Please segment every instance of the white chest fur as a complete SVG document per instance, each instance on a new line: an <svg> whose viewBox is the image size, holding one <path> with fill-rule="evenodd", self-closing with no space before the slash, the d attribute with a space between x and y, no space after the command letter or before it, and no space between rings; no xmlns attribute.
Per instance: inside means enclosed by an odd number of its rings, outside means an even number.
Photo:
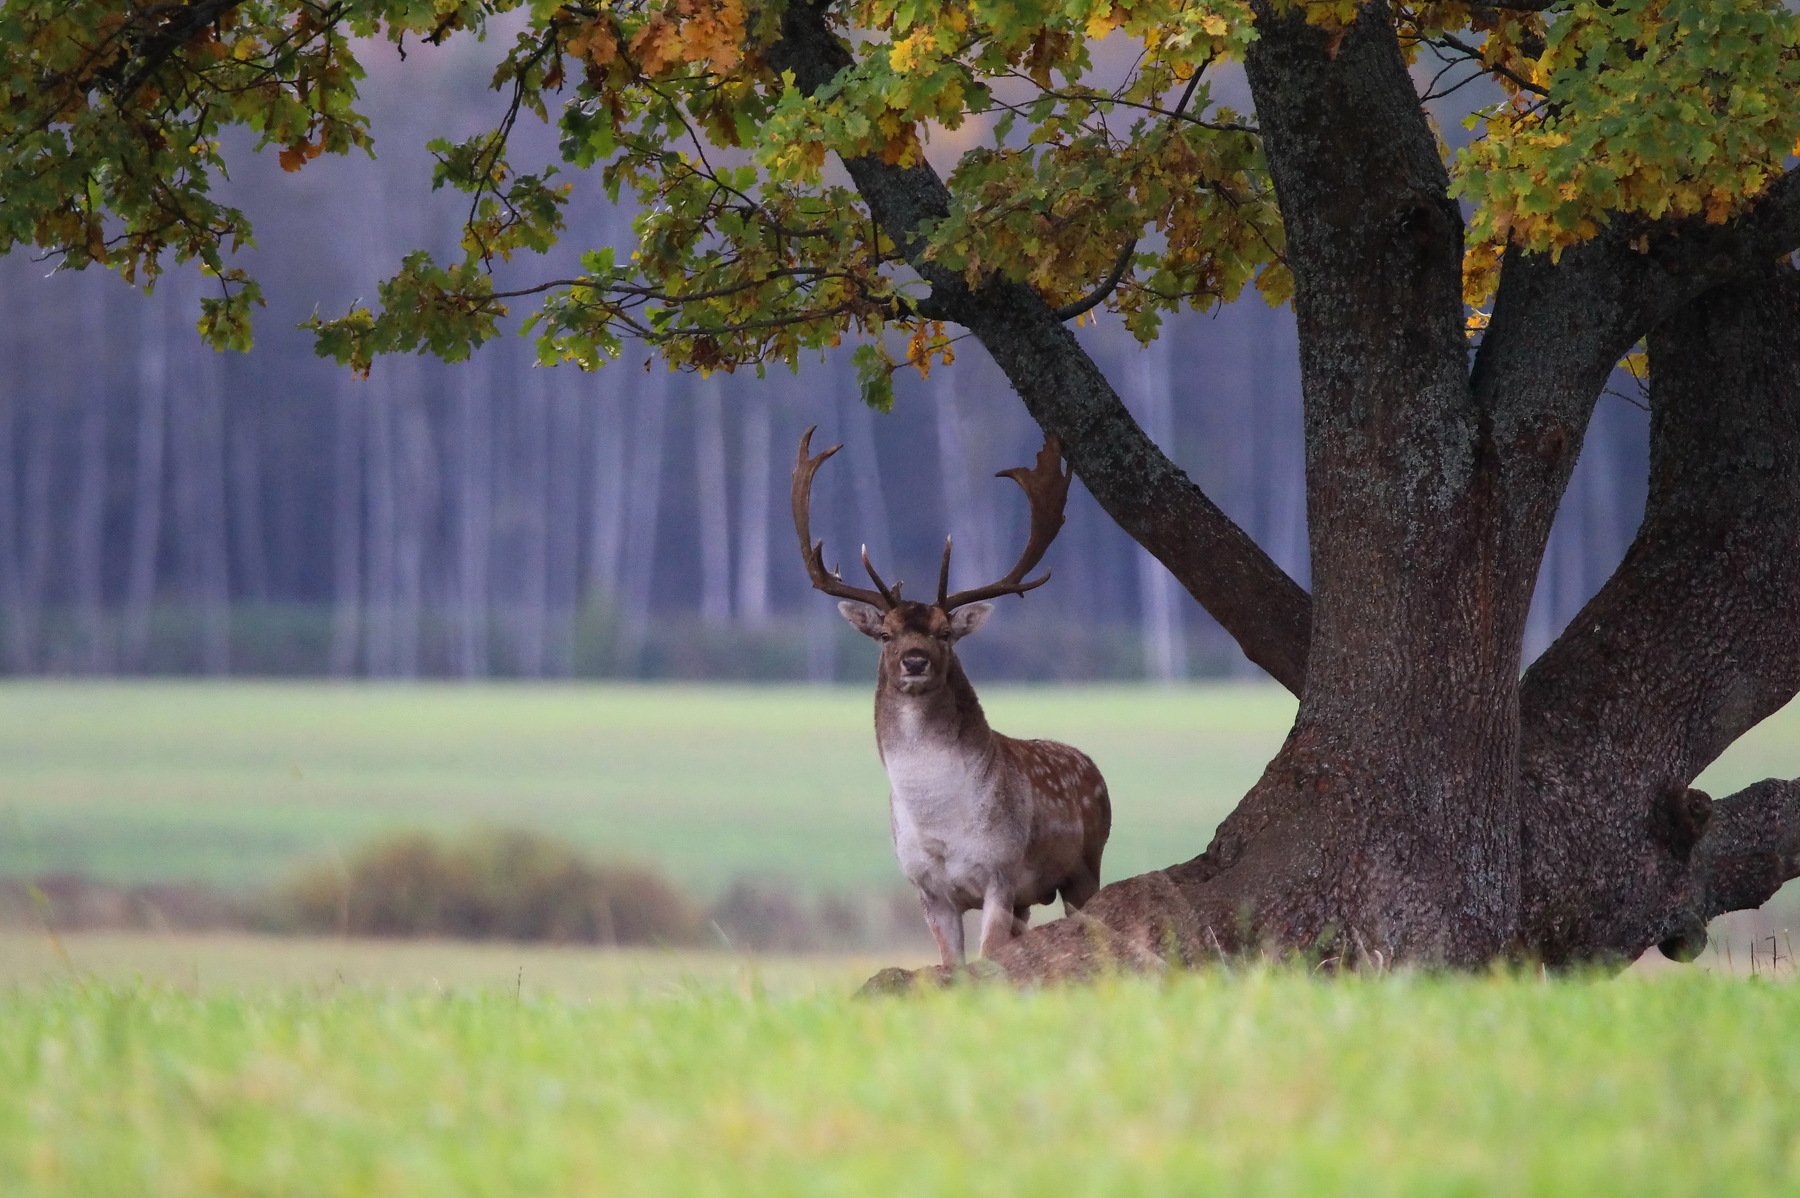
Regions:
<svg viewBox="0 0 1800 1198"><path fill-rule="evenodd" d="M977 903L996 869L1019 858L1029 830L1005 819L1000 807L994 762L971 754L962 746L920 736L918 727L902 717L883 742L883 758L891 789L891 811L894 846L903 873L916 885L937 893L957 894Z"/></svg>

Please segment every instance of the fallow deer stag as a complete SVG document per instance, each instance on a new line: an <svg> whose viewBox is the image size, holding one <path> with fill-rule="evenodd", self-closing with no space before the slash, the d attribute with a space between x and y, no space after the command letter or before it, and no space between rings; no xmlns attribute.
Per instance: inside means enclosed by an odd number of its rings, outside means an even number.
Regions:
<svg viewBox="0 0 1800 1198"><path fill-rule="evenodd" d="M889 780L891 833L900 868L918 890L926 919L946 967L964 961L963 911L981 909L980 953L986 957L1026 928L1030 907L1061 896L1066 913L1082 907L1099 887L1101 857L1110 829L1110 801L1103 778L1087 755L1058 741L1015 739L992 731L953 647L956 641L980 628L993 610L989 599L1033 590L1049 579L1049 572L1026 582L1060 528L1069 484L1055 439L1047 439L1034 467L1002 471L1021 485L1031 506L1028 545L1009 574L988 586L948 593L951 542L946 539L935 604L902 599L902 583L884 584L863 547L862 560L875 589L852 586L824 566L823 545L811 537L809 513L813 474L840 446L809 457L812 428L802 436L792 482L792 511L807 571L814 588L840 599L839 609L854 628L882 644L874 708L877 747Z"/></svg>

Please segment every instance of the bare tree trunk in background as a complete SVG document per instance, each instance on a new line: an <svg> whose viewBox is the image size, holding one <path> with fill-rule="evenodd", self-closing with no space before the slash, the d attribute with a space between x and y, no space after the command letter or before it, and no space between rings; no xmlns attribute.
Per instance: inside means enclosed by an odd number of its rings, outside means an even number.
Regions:
<svg viewBox="0 0 1800 1198"><path fill-rule="evenodd" d="M547 670L557 677L569 677L574 671L575 622L582 584L581 557L582 430L588 400L559 387L550 395L550 454L547 501L549 589L551 610Z"/></svg>
<svg viewBox="0 0 1800 1198"><path fill-rule="evenodd" d="M489 394L490 364L479 359L460 374L454 438L460 459L460 483L455 489L457 552L458 565L456 574L458 623L457 668L463 677L480 677L489 674L489 614L493 511L493 420Z"/></svg>
<svg viewBox="0 0 1800 1198"><path fill-rule="evenodd" d="M722 626L730 622L730 530L723 402L715 380L699 381L692 391L695 416L695 462L701 578L701 618L708 625Z"/></svg>
<svg viewBox="0 0 1800 1198"><path fill-rule="evenodd" d="M217 365L212 351L196 343L188 349L192 369L187 372L190 383L174 406L177 417L172 444L176 497L176 519L186 596L199 619L198 646L202 672L217 675L228 672L230 629L229 558L226 521L224 428Z"/></svg>
<svg viewBox="0 0 1800 1198"><path fill-rule="evenodd" d="M363 414L368 432L364 453L367 492L365 547L366 595L365 612L366 631L365 670L370 677L387 677L394 673L395 607L395 527L396 519L394 427L394 400L391 391L368 395Z"/></svg>
<svg viewBox="0 0 1800 1198"><path fill-rule="evenodd" d="M769 575L771 538L772 413L764 387L751 389L739 403L743 418L743 447L740 472L737 605L740 623L752 628L766 626L770 615Z"/></svg>
<svg viewBox="0 0 1800 1198"><path fill-rule="evenodd" d="M335 387L334 505L333 516L334 610L329 664L331 674L341 677L355 673L361 653L364 623L363 593L364 519L365 419L363 409L367 401L358 384L341 377Z"/></svg>
<svg viewBox="0 0 1800 1198"><path fill-rule="evenodd" d="M393 395L397 492L394 499L395 529L393 673L410 679L419 675L421 662L420 646L424 615L425 560L431 519L439 500L437 450L423 403L421 370L415 361L396 373L397 388Z"/></svg>
<svg viewBox="0 0 1800 1198"><path fill-rule="evenodd" d="M1139 548L1135 553L1139 588L1140 626L1146 676L1166 684L1185 677L1187 670L1187 645L1182 613L1186 606L1174 577L1153 556ZM1131 390L1137 394L1145 432L1169 453L1175 444L1168 341L1164 338L1130 357Z"/></svg>
<svg viewBox="0 0 1800 1198"><path fill-rule="evenodd" d="M621 617L616 667L628 675L641 669L652 604L663 466L663 444L669 391L668 374L658 368L643 377L633 399L636 411L630 450L627 527L621 579Z"/></svg>
<svg viewBox="0 0 1800 1198"><path fill-rule="evenodd" d="M4 611L9 671L17 673L26 670L30 659L30 649L24 617L24 601L16 490L18 463L14 431L19 418L17 401L10 395L0 393L0 608Z"/></svg>
<svg viewBox="0 0 1800 1198"><path fill-rule="evenodd" d="M106 389L91 379L85 396L79 432L79 464L71 523L72 594L79 624L81 647L75 660L82 673L103 673L112 667L112 639L108 634L104 588L106 501L108 488Z"/></svg>
<svg viewBox="0 0 1800 1198"><path fill-rule="evenodd" d="M22 548L19 581L20 598L12 621L17 627L21 651L17 668L24 672L44 665L43 647L38 640L53 548L57 541L52 496L55 421L40 411L29 423L27 447L22 470L24 489L20 526Z"/></svg>
<svg viewBox="0 0 1800 1198"><path fill-rule="evenodd" d="M230 460L231 530L241 594L258 601L267 601L271 593L263 513L264 495L261 445L262 395L252 393L234 396L227 414L227 433Z"/></svg>
<svg viewBox="0 0 1800 1198"><path fill-rule="evenodd" d="M1283 424L1283 414L1289 410L1278 390L1286 376L1274 364L1292 362L1296 355L1282 313L1271 310L1256 313L1256 342L1249 351L1253 402L1248 411L1250 450L1248 468L1237 472L1249 494L1246 510L1253 512L1251 533L1280 567L1304 586L1309 577L1304 506L1305 498L1303 444L1296 407L1292 428ZM1232 645L1229 655L1233 677L1261 679L1263 672Z"/></svg>
<svg viewBox="0 0 1800 1198"><path fill-rule="evenodd" d="M159 551L162 533L162 505L168 378L168 344L161 306L142 304L137 363L138 418L135 442L136 460L130 543L122 634L122 659L126 669L141 670L146 667L152 616L157 597Z"/></svg>
<svg viewBox="0 0 1800 1198"><path fill-rule="evenodd" d="M545 371L530 371L515 400L511 507L519 516L512 524L518 547L517 590L512 608L514 655L520 674L533 678L543 677L545 667L547 622L547 515L549 446L548 391Z"/></svg>
<svg viewBox="0 0 1800 1198"><path fill-rule="evenodd" d="M622 573L627 527L627 469L626 450L632 410L632 389L611 384L596 398L590 426L594 464L592 473L591 514L590 583L610 603L616 600Z"/></svg>
<svg viewBox="0 0 1800 1198"><path fill-rule="evenodd" d="M887 568L905 578L904 568L895 558L886 498L873 431L874 414L862 403L852 400L844 422L844 432L848 455L854 468L844 471L855 489L857 529L866 530L866 543L874 561L878 563L895 563ZM913 591L918 594L931 588L915 584ZM916 501L919 492L909 487L909 497Z"/></svg>
<svg viewBox="0 0 1800 1198"><path fill-rule="evenodd" d="M972 486L966 435L952 372L944 369L932 383L933 399L931 407L936 430L939 469L948 531L954 541L953 570L958 577L987 579L997 575L989 550L992 542L987 521L992 516Z"/></svg>

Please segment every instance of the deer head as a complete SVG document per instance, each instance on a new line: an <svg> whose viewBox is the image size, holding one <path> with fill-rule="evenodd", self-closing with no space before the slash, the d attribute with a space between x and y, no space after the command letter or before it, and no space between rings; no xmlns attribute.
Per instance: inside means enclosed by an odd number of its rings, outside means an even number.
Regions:
<svg viewBox="0 0 1800 1198"><path fill-rule="evenodd" d="M860 557L875 589L852 586L824 565L823 542L814 540L810 531L811 482L819 466L842 447L835 446L810 456L810 439L815 429L809 428L801 439L793 476L791 498L795 525L809 578L816 589L840 599L839 610L854 628L881 643L880 677L904 693L917 694L941 687L948 676L953 643L980 628L992 611L991 599L1008 594L1022 594L1047 582L1051 572L1027 581L1026 576L1039 563L1061 526L1071 476L1062 469L1059 443L1048 436L1034 466L1000 471L996 477L1011 477L1025 491L1030 507L1030 530L1026 546L1011 571L995 583L949 594L948 589L952 542L947 536L940 566L936 602L929 604L902 599L902 583L886 584L872 564L865 544Z"/></svg>

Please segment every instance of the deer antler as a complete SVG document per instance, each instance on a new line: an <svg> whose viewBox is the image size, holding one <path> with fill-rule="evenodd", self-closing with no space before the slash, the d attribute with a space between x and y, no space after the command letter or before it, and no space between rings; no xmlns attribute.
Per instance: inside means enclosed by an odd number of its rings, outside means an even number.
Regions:
<svg viewBox="0 0 1800 1198"><path fill-rule="evenodd" d="M827 569L823 562L823 541L814 541L810 532L810 502L813 477L821 464L841 449L841 445L831 447L814 456L809 456L810 439L817 426L807 428L800 441L798 456L792 478L791 501L793 517L808 575L813 587L829 595L866 603L884 610L890 610L899 604L899 583L890 589L879 576L870 561L866 545L862 549L862 562L877 590L870 590L845 584L840 575Z"/></svg>
<svg viewBox="0 0 1800 1198"><path fill-rule="evenodd" d="M951 544L947 538L941 565L937 606L946 611L975 602L1007 594L1022 594L1049 581L1050 571L1033 580L1024 581L1025 575L1039 563L1060 529L1071 477L1061 466L1060 444L1054 436L1048 436L1034 466L1013 468L999 472L995 477L1011 477L1026 492L1031 512L1029 537L1023 552L1011 571L1002 579L986 586L950 594L947 590Z"/></svg>

